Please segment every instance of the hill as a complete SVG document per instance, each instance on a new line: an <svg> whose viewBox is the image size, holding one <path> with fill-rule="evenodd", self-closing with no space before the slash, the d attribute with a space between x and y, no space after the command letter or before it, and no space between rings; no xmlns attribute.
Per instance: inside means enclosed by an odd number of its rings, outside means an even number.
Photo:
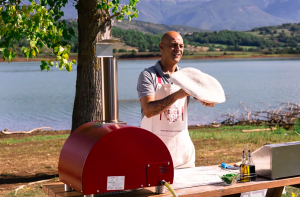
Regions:
<svg viewBox="0 0 300 197"><path fill-rule="evenodd" d="M245 32L225 30L217 32L197 32L181 33L184 41L186 54L190 52L222 51L247 51L279 53L300 53L300 24L293 24L289 23L278 26L270 26L258 28L255 28L250 31ZM157 24L134 21L130 27L131 22L126 22L121 24L127 27L123 29L119 27L112 27L112 36L120 39L120 42L114 44L114 52L128 52L133 53L140 52L144 53L155 52L159 52L158 45L160 42L161 35L170 28L174 30L172 26L157 25ZM71 41L61 41L70 44L72 53L78 53L78 37L77 22L73 20L68 20L67 25L74 29L75 35ZM24 39L15 45L18 52L18 55L22 57L21 49L23 46L28 47L29 45L28 40ZM48 51L44 48L40 50L40 55L50 55ZM144 29L144 32L132 29L127 29L134 27ZM153 34L154 32L158 32L158 34ZM191 30L194 28L188 29L186 30Z"/></svg>
<svg viewBox="0 0 300 197"><path fill-rule="evenodd" d="M140 21L136 20L129 21L125 19L120 22L116 20L114 20L113 26L126 30L127 30L131 29L140 31L144 33L157 34L164 34L165 32L172 31L176 31L182 33L180 34L185 34L195 32L207 32L208 30L201 29L199 28L191 27L183 25L170 25L158 24L147 22Z"/></svg>
<svg viewBox="0 0 300 197"><path fill-rule="evenodd" d="M185 24L189 26L212 30L224 30L224 29L241 31L242 30L248 30L257 27L281 24L288 21L288 19L282 19L269 14L265 12L255 5L245 0L238 0L240 1L232 0L212 0L197 6L190 7L183 9L179 12L173 15L164 17L162 21L163 24Z"/></svg>
<svg viewBox="0 0 300 197"><path fill-rule="evenodd" d="M286 23L286 24L275 26L269 26L265 27L255 28L250 31L246 32L247 33L257 36L262 37L270 41L273 41L277 43L282 44L285 46L294 47L298 47L300 44L300 23L293 23L295 24L290 23Z"/></svg>
<svg viewBox="0 0 300 197"><path fill-rule="evenodd" d="M249 30L255 27L278 25L285 23L289 23L300 22L300 0L230 0L142 0L136 5L140 13L136 20L168 25L182 25L194 27L202 29L213 30L222 30L226 29L231 30ZM64 8L65 14L64 18L77 18L77 13L72 5L72 1ZM129 0L123 0L125 3ZM144 32L143 28L139 30Z"/></svg>
<svg viewBox="0 0 300 197"><path fill-rule="evenodd" d="M194 27L202 29L213 30L222 30L226 29L231 30L249 30L255 27L278 25L285 23L289 23L300 22L300 0L230 0L142 0L137 5L139 12L138 18L134 20L156 23L156 24L175 25L182 25ZM77 13L71 3L68 3L64 9L65 13L65 18L77 18ZM122 0L125 4L128 0ZM139 30L144 32L143 28Z"/></svg>

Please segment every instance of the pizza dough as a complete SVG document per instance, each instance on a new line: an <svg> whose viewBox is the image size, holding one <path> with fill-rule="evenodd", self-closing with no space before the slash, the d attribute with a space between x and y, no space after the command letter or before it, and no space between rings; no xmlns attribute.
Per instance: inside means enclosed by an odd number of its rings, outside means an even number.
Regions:
<svg viewBox="0 0 300 197"><path fill-rule="evenodd" d="M174 84L180 86L185 92L198 99L207 103L221 103L226 101L224 100L226 100L224 91L220 83L213 77L194 68L185 68L173 73L170 77Z"/></svg>

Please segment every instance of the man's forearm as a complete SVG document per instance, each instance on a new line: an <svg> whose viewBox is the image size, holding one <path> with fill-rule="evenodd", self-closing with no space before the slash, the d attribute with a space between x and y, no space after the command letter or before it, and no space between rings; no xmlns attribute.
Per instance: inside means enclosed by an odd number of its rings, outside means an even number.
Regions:
<svg viewBox="0 0 300 197"><path fill-rule="evenodd" d="M167 108L173 104L176 100L174 94L172 94L168 96L163 99L149 102L147 106L148 110L151 112L152 116L154 116L161 113L162 112Z"/></svg>

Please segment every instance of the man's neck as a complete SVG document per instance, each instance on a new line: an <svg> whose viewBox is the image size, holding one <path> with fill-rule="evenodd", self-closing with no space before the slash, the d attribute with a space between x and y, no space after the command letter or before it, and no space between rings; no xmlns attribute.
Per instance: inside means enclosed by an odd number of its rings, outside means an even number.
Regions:
<svg viewBox="0 0 300 197"><path fill-rule="evenodd" d="M174 73L177 67L177 64L169 63L162 60L160 62L161 67L163 72L171 75L172 74Z"/></svg>

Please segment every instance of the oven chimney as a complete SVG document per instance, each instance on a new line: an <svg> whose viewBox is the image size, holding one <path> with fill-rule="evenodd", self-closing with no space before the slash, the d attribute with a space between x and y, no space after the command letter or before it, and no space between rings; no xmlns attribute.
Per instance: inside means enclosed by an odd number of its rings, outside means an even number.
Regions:
<svg viewBox="0 0 300 197"><path fill-rule="evenodd" d="M113 43L120 41L116 39L109 39L107 40L102 40L96 44L96 56L100 59L100 63L102 83L102 95L101 93L102 101L102 121L105 123L122 123L119 121L119 117L118 94L118 89L117 66L117 59L113 55Z"/></svg>

